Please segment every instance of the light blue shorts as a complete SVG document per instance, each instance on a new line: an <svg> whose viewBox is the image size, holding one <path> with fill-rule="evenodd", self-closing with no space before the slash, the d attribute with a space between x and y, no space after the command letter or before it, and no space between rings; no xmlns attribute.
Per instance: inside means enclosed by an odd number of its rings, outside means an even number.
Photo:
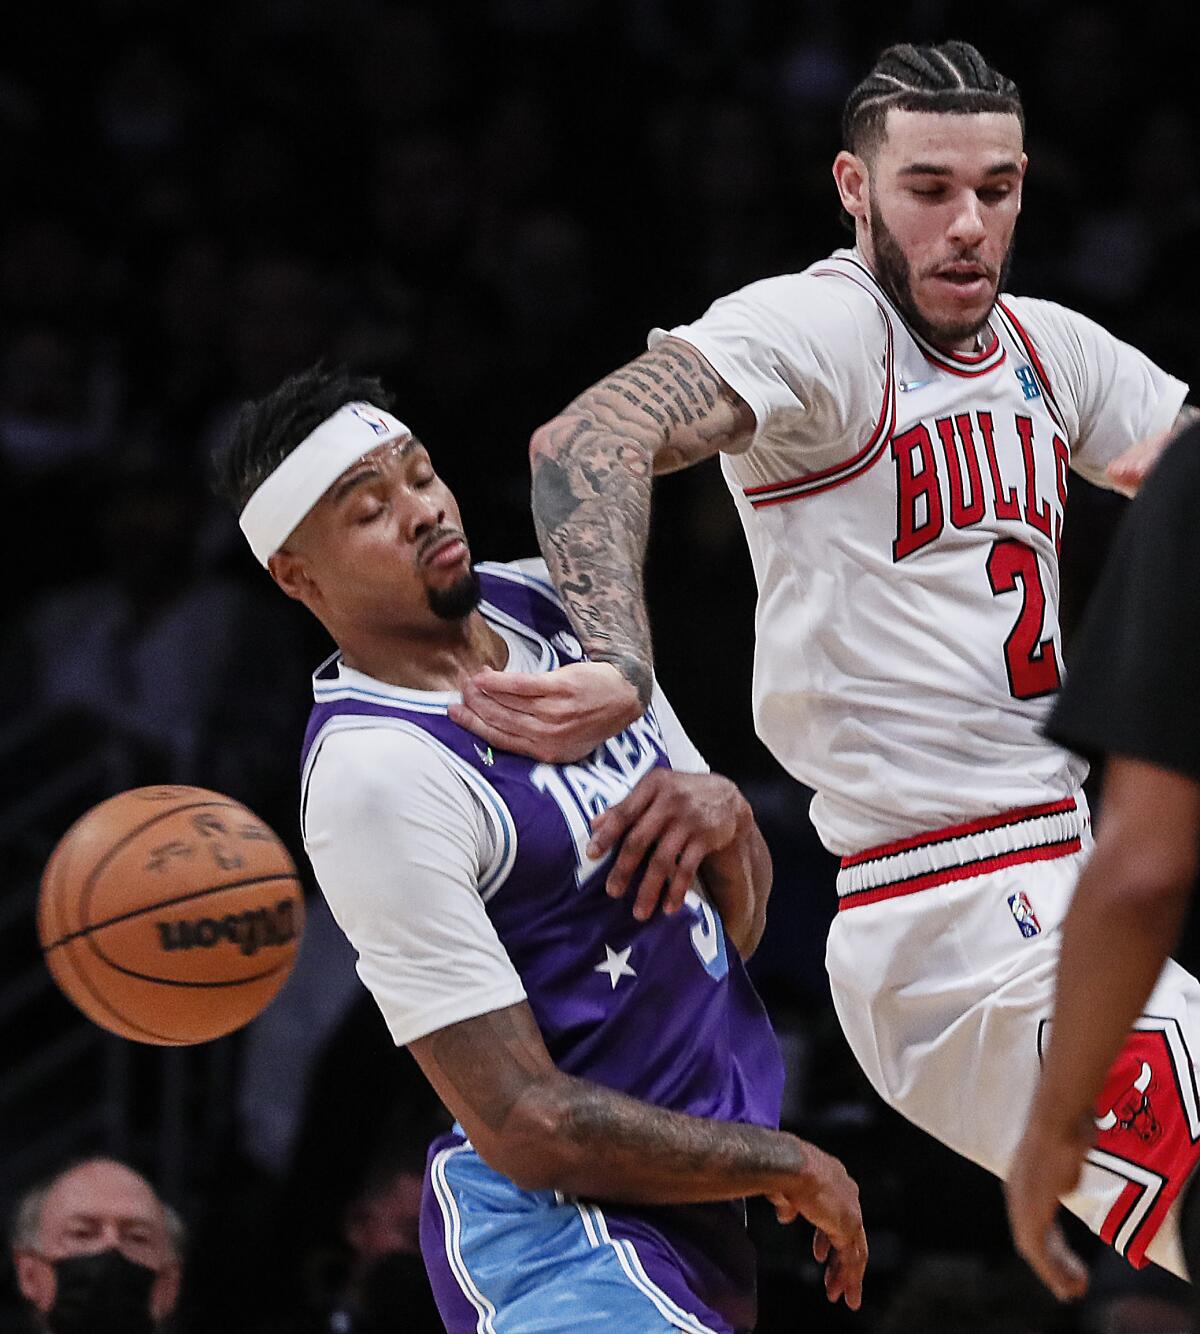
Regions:
<svg viewBox="0 0 1200 1334"><path fill-rule="evenodd" d="M431 1148L421 1223L421 1246L439 1310L450 1334L545 1334L601 1330L606 1334L661 1334L665 1331L686 1331L690 1334L735 1334L736 1327L695 1295L696 1279L705 1279L704 1267L662 1233L631 1214L565 1198L553 1191L524 1191L486 1165L470 1145L457 1136L445 1136Z"/></svg>

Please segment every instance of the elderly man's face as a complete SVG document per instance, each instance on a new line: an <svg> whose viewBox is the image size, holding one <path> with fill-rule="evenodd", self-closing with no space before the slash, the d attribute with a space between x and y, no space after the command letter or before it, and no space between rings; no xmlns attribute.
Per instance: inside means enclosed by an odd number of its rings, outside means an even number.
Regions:
<svg viewBox="0 0 1200 1334"><path fill-rule="evenodd" d="M47 1193L41 1213L37 1249L19 1251L16 1257L18 1278L22 1293L42 1317L51 1317L67 1294L59 1291L63 1275L71 1272L71 1260L116 1251L127 1261L151 1273L147 1302L149 1319L156 1324L170 1314L178 1297L180 1272L161 1203L141 1176L117 1162L92 1160L61 1176Z"/></svg>

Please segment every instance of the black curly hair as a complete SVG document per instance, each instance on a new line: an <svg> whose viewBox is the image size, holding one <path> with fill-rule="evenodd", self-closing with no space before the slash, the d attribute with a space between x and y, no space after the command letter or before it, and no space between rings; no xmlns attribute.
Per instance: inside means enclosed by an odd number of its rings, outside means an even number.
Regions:
<svg viewBox="0 0 1200 1334"><path fill-rule="evenodd" d="M327 368L321 363L290 377L263 398L243 403L230 445L212 455L213 486L239 513L258 487L316 427L348 402L367 402L391 412L395 400L376 377L354 374L344 367Z"/></svg>

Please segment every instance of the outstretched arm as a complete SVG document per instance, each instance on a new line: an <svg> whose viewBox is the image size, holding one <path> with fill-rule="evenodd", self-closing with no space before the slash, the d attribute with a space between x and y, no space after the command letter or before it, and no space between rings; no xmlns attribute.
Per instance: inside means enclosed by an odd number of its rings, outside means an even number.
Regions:
<svg viewBox="0 0 1200 1334"><path fill-rule="evenodd" d="M1171 427L1136 443L1109 464L1106 471L1113 488L1130 498L1136 494L1164 451L1180 433L1200 420L1200 408L1185 402L1181 407Z"/></svg>
<svg viewBox="0 0 1200 1334"><path fill-rule="evenodd" d="M752 411L694 348L679 339L668 338L592 387L533 435L530 447L533 515L543 555L583 646L592 662L610 663L634 689L643 710L649 702L654 662L643 584L653 474L683 469L723 450L738 450L746 445L755 427Z"/></svg>
<svg viewBox="0 0 1200 1334"><path fill-rule="evenodd" d="M792 1135L756 1126L707 1120L666 1110L559 1071L552 1063L528 1005L521 1003L454 1024L410 1043L411 1052L484 1161L525 1189L555 1189L572 1196L632 1203L678 1203L735 1199L762 1193L772 1201L783 1223L802 1215L817 1227L813 1253L826 1267L826 1291L831 1302L842 1296L851 1308L858 1308L867 1253L856 1186L838 1160Z"/></svg>
<svg viewBox="0 0 1200 1334"><path fill-rule="evenodd" d="M691 345L670 336L587 391L534 434L530 446L533 514L543 555L589 660L543 674L482 672L463 686L463 703L450 705L450 717L492 744L551 763L577 761L642 714L649 702L653 679L653 655L642 577L648 535L652 475L684 468L724 450L736 452L748 444L755 428L753 412Z"/></svg>

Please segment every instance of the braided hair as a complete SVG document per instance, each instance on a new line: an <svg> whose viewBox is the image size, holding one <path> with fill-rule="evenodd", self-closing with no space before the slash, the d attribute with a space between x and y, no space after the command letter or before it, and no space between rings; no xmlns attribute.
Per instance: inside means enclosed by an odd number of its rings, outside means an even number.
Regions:
<svg viewBox="0 0 1200 1334"><path fill-rule="evenodd" d="M881 141L888 109L957 114L996 112L1015 114L1024 130L1024 118L1019 90L1014 82L990 66L976 48L966 42L950 41L935 46L893 45L882 52L870 73L852 90L844 106L842 118L843 147L859 156L868 155Z"/></svg>

